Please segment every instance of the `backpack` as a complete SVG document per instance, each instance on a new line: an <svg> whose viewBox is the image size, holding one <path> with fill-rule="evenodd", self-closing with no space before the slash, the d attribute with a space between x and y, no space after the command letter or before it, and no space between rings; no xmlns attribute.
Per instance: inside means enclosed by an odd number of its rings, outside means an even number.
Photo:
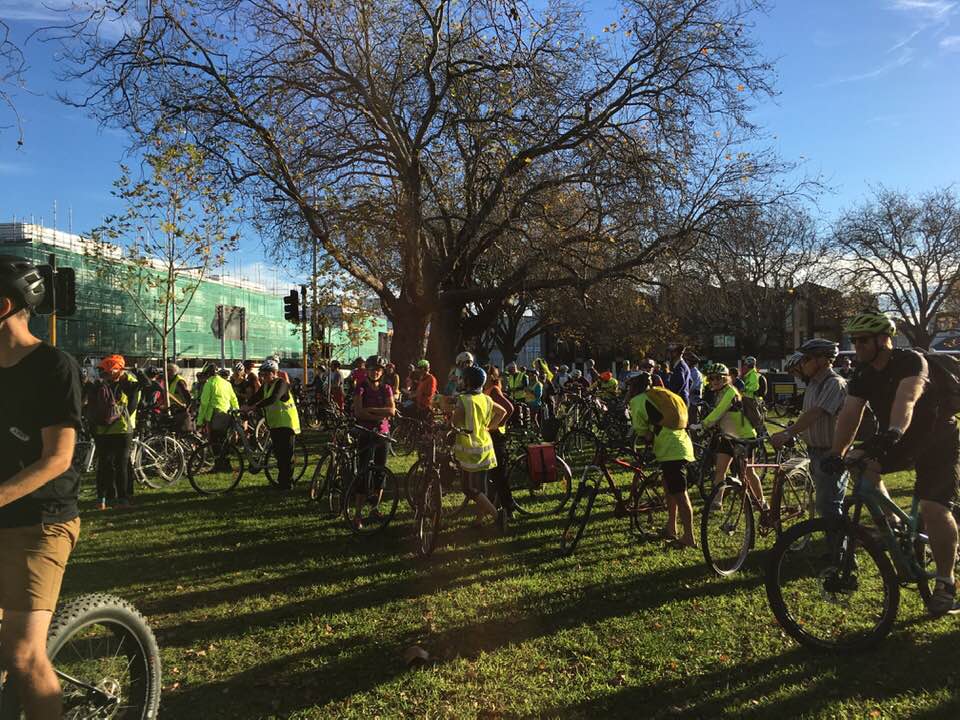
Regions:
<svg viewBox="0 0 960 720"><path fill-rule="evenodd" d="M960 412L960 361L952 355L940 353L923 353L930 369L930 377L937 390L940 407L948 412L951 416Z"/></svg>
<svg viewBox="0 0 960 720"><path fill-rule="evenodd" d="M86 411L88 419L96 426L110 426L119 420L122 414L120 406L110 386L103 381L99 381L93 386L89 397Z"/></svg>
<svg viewBox="0 0 960 720"><path fill-rule="evenodd" d="M661 387L651 387L646 392L647 397L662 416L661 426L678 431L684 429L688 426L688 412L687 407L682 398L674 392Z"/></svg>

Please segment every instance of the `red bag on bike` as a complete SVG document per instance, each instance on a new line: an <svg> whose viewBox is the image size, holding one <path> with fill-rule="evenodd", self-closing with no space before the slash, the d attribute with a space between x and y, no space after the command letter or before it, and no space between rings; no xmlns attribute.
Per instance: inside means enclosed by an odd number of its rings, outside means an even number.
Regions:
<svg viewBox="0 0 960 720"><path fill-rule="evenodd" d="M532 444L527 446L528 466L530 478L534 486L539 486L545 483L557 481L556 454L554 445L549 443L543 444Z"/></svg>

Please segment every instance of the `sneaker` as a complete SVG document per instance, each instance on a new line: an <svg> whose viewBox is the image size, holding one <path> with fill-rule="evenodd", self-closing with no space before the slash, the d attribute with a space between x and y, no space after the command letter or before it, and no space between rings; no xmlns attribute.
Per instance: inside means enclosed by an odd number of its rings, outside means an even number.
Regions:
<svg viewBox="0 0 960 720"><path fill-rule="evenodd" d="M960 612L960 606L958 606L956 598L956 586L948 583L940 579L938 579L933 593L927 607L929 614L933 617L940 617L949 614L955 614Z"/></svg>

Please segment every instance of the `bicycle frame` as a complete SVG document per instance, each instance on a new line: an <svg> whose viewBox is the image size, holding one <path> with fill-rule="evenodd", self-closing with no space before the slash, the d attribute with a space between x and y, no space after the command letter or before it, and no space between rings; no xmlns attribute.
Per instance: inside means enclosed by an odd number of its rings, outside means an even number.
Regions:
<svg viewBox="0 0 960 720"><path fill-rule="evenodd" d="M936 572L929 572L920 566L915 556L904 553L897 536L893 531L888 520L888 512L898 517L908 531L911 547L917 539L925 544L930 543L927 535L919 532L919 499L914 495L912 500L910 513L905 512L897 503L883 494L879 487L861 474L857 474L852 497L853 516L851 524L855 527L859 526L863 506L866 506L874 522L880 530L880 539L884 548L890 555L901 581L917 582L935 577Z"/></svg>
<svg viewBox="0 0 960 720"><path fill-rule="evenodd" d="M239 413L231 412L231 424L230 431L238 434L243 451L244 458L248 464L248 468L250 472L255 474L261 472L266 466L272 446L272 438L268 438L264 445L263 449L257 453L251 445L247 433L244 429Z"/></svg>
<svg viewBox="0 0 960 720"><path fill-rule="evenodd" d="M778 463L755 463L748 460L746 449L749 446L755 445L755 443L745 443L740 440L729 438L734 445L735 451L733 461L737 468L738 476L739 480L742 484L749 499L755 509L759 509L762 506L763 498L757 498L750 486L745 480L746 474L746 470L751 469L755 470L758 469L763 470L772 469L776 473L780 471L781 465ZM779 485L775 480L774 489Z"/></svg>
<svg viewBox="0 0 960 720"><path fill-rule="evenodd" d="M591 470L599 470L615 500L615 515L622 516L629 514L624 498L624 491L614 481L607 465L609 461L623 469L631 471L635 477L639 474L642 480L641 485L647 481L647 475L643 468L633 464L619 457L609 457L605 447L599 445L593 464L587 465L584 469L581 483L585 483ZM597 479L596 483L599 489L600 481Z"/></svg>

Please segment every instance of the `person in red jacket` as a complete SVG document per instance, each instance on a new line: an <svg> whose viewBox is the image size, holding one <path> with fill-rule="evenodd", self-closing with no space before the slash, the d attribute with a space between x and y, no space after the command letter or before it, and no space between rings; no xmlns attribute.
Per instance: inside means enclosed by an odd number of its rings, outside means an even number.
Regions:
<svg viewBox="0 0 960 720"><path fill-rule="evenodd" d="M421 419L426 419L430 416L433 399L437 392L437 380L435 376L431 374L429 361L425 359L421 359L417 364L417 371L418 375L417 384L415 395L415 407L416 415Z"/></svg>

